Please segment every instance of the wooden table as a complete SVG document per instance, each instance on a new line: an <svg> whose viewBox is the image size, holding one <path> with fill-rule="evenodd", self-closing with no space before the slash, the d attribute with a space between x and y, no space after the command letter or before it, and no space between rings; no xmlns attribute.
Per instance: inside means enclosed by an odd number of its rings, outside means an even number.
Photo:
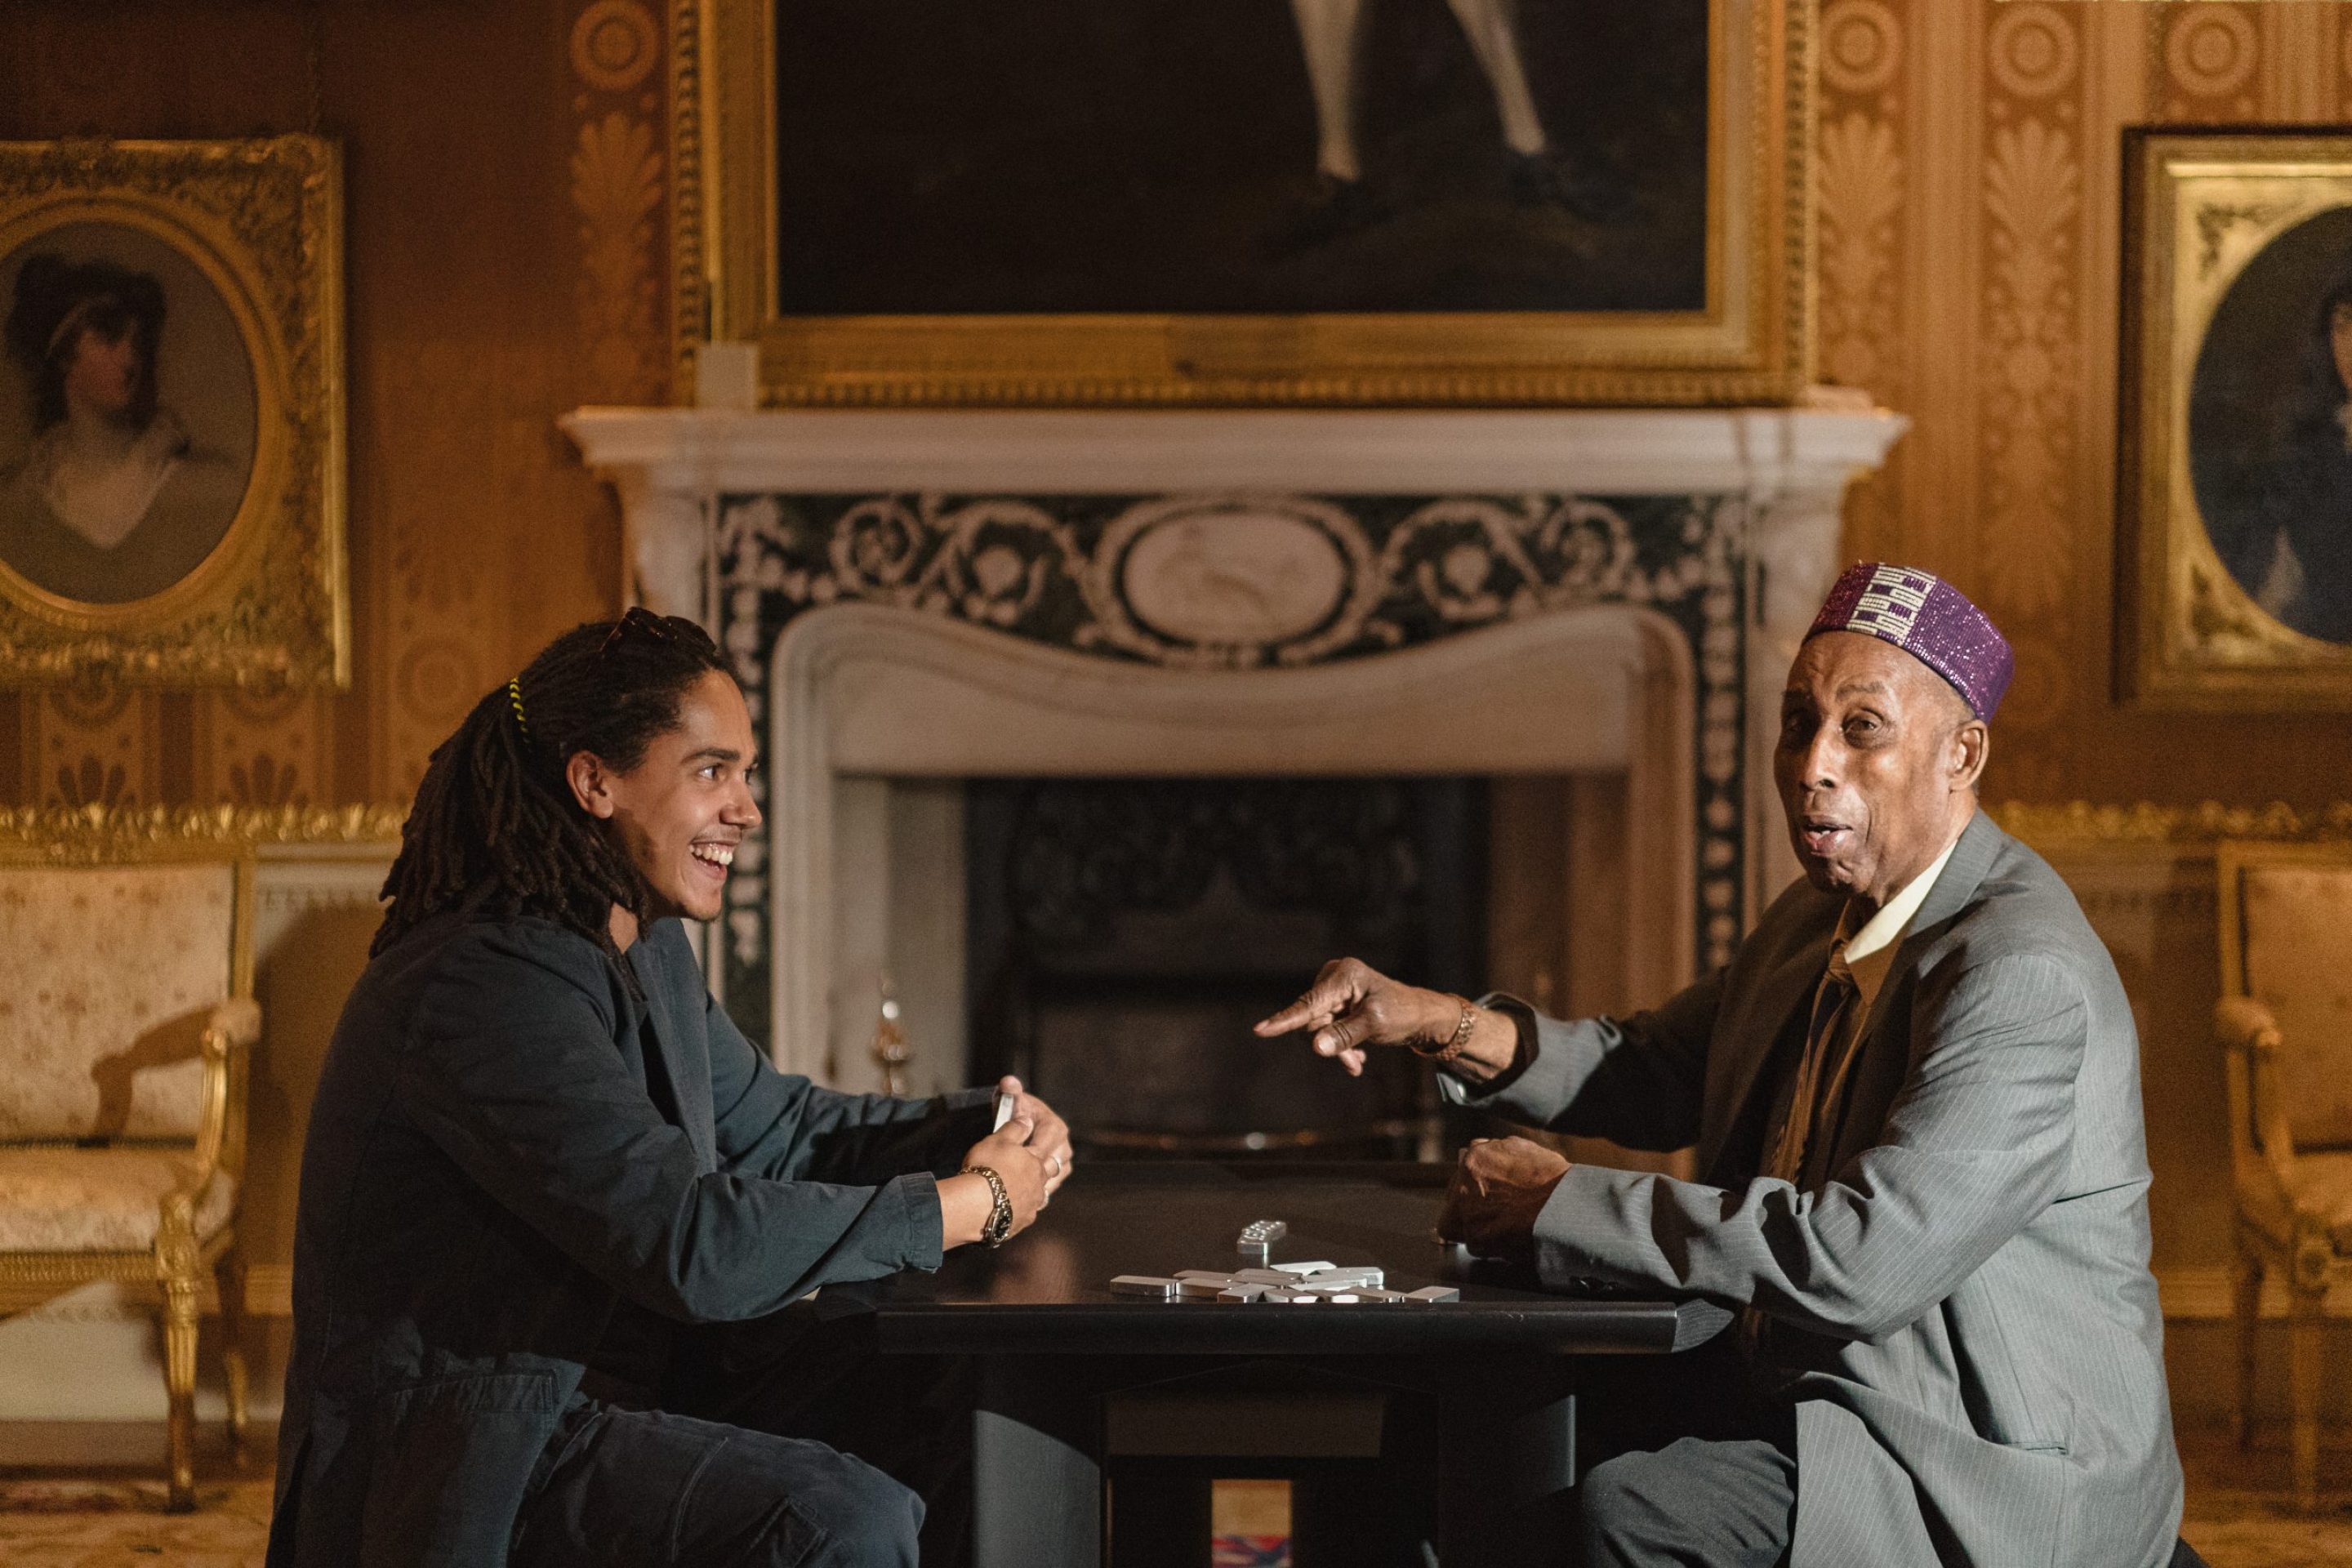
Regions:
<svg viewBox="0 0 2352 1568"><path fill-rule="evenodd" d="M1538 1292L1528 1279L1454 1262L1432 1235L1448 1166L1183 1163L1091 1165L1080 1171L1030 1231L1001 1249L964 1248L935 1276L903 1275L868 1289L884 1352L971 1354L982 1359L982 1401L975 1426L976 1562L984 1568L1101 1568L1107 1557L1119 1568L1205 1558L1207 1477L1258 1474L1343 1476L1370 1500L1296 1526L1297 1568L1320 1560L1378 1568L1401 1531L1426 1535L1451 1565L1548 1561L1558 1551L1557 1506L1575 1479L1575 1401L1582 1357L1678 1352L1712 1338L1730 1315L1704 1302ZM1109 1293L1112 1276L1245 1267L1234 1244L1244 1225L1263 1217L1287 1223L1270 1259L1381 1265L1392 1289L1457 1283L1463 1300L1443 1304L1284 1305L1143 1301ZM1393 1528L1361 1518L1367 1507L1418 1521Z"/></svg>

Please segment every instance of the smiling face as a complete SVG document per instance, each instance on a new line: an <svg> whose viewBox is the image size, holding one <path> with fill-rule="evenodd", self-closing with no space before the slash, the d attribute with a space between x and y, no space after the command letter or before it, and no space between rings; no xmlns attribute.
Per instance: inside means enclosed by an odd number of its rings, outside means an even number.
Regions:
<svg viewBox="0 0 2352 1568"><path fill-rule="evenodd" d="M1775 776L1794 850L1812 887L1860 898L1874 910L1928 867L1966 825L1974 810L1976 784L1988 755L1988 731L1954 689L1923 663L1879 638L1853 632L1829 632L1807 640L1793 664L1783 696L1781 729L1775 754Z"/></svg>
<svg viewBox="0 0 2352 1568"><path fill-rule="evenodd" d="M566 769L575 797L625 850L649 893L646 921L676 916L708 921L722 913L727 877L737 847L761 820L748 781L756 760L751 717L739 688L728 675L710 670L688 688L680 699L676 726L654 737L637 765L624 773L613 772L588 752L574 753Z"/></svg>

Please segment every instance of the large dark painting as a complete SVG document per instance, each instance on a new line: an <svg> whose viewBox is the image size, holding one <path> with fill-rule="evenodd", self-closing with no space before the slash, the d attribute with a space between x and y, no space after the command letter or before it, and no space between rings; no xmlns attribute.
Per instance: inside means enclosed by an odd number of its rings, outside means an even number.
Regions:
<svg viewBox="0 0 2352 1568"><path fill-rule="evenodd" d="M1691 311L1706 304L1708 0L1032 0L1015 8L918 0L775 0L775 298L782 315L1601 311Z"/></svg>

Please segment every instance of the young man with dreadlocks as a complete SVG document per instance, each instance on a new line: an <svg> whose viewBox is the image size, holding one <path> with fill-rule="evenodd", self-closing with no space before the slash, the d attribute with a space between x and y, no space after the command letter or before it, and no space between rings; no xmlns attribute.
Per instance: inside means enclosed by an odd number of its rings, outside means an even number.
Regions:
<svg viewBox="0 0 2352 1568"><path fill-rule="evenodd" d="M389 879L384 921L332 1041L313 1106L302 1171L295 1264L295 1321L268 1562L272 1568L424 1565L904 1564L915 1563L926 1506L908 1486L817 1437L855 1448L951 1498L957 1489L954 1396L856 1348L806 1296L817 1287L938 1266L944 1249L1023 1229L1069 1171L1063 1121L1010 1079L1013 1118L992 1134L986 1089L919 1101L831 1092L772 1069L709 997L679 921L717 917L734 850L761 820L746 779L755 760L750 714L715 646L693 623L636 612L567 633L479 704L430 761ZM922 1535L945 1548L959 1532L948 1509Z"/></svg>

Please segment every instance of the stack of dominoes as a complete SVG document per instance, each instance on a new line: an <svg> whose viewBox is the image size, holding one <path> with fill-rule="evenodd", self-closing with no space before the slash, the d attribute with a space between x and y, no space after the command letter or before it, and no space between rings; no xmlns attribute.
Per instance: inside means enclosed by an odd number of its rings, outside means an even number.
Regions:
<svg viewBox="0 0 2352 1568"><path fill-rule="evenodd" d="M1384 1289L1384 1272L1377 1266L1340 1268L1327 1260L1245 1268L1232 1271L1182 1270L1171 1277L1124 1275L1112 1279L1109 1288L1114 1294L1165 1300L1198 1300L1228 1303L1427 1304L1459 1300L1459 1290L1448 1286L1431 1286L1405 1293Z"/></svg>

